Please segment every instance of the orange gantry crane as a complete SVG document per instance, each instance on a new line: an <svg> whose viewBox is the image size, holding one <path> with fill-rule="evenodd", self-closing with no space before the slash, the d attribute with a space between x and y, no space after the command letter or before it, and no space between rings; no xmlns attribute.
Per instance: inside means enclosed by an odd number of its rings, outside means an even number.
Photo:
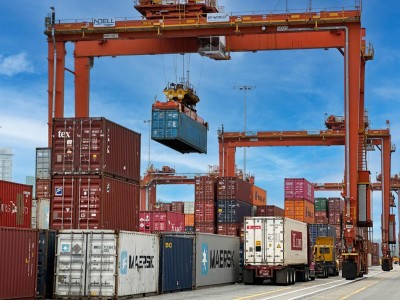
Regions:
<svg viewBox="0 0 400 300"><path fill-rule="evenodd" d="M329 130L317 131L280 131L258 132L229 132L219 131L219 155L221 176L232 176L235 169L235 156L236 148L241 147L282 146L324 146L345 145L346 139L346 130ZM347 201L344 216L344 228L345 248L343 252L344 263L343 276L350 279L367 273L367 252L365 240L366 236L364 228L372 227L371 196L371 189L370 172L362 169L359 173L357 185L358 190L357 201L354 206L354 201ZM390 129L374 130L366 129L364 133L364 151L367 144L381 146L382 168L382 188L383 202L382 225L382 268L388 272L391 268L391 256L389 246L389 218L391 197L390 190L390 163L392 150ZM344 197L346 197L346 182L320 185L313 185L320 189L328 189L341 190ZM349 220L357 220L354 224Z"/></svg>
<svg viewBox="0 0 400 300"><path fill-rule="evenodd" d="M348 230L349 254L344 263L344 277L352 278L360 274L360 260L355 231L359 221L357 213L360 203L367 200L359 196L359 185L368 187L369 179L363 166L364 124L364 90L365 62L373 58L373 51L365 43L365 30L361 25L361 10L359 5L352 10L328 11L313 12L308 10L302 13L266 14L237 15L218 13L213 1L190 1L183 7L184 11L177 10L178 0L165 1L155 1L139 1L136 8L144 17L139 20L94 19L76 22L56 22L54 10L50 17L46 18L46 28L45 33L48 37L48 103L49 147L51 147L51 130L53 118L64 118L64 101L65 43L74 42L75 110L75 117L89 117L89 94L90 70L93 66L93 57L130 55L197 53L216 59L230 59L229 52L252 52L270 50L314 49L337 48L344 56L345 117L345 145L346 221ZM191 9L201 2L206 3L207 10L203 6L197 9ZM162 12L162 18L153 18L154 14ZM150 12L149 7L155 8Z"/></svg>

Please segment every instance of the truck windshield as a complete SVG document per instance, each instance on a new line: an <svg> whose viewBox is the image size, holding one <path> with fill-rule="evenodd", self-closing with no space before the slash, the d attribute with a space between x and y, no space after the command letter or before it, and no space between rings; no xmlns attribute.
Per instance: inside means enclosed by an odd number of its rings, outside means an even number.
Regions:
<svg viewBox="0 0 400 300"><path fill-rule="evenodd" d="M330 248L326 247L321 247L320 250L320 254L329 254L330 252Z"/></svg>

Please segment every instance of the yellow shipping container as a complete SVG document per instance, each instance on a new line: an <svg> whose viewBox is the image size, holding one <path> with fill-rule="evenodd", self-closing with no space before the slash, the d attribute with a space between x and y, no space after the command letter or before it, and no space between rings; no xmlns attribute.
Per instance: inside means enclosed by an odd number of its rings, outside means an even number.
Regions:
<svg viewBox="0 0 400 300"><path fill-rule="evenodd" d="M286 217L307 223L311 224L315 223L315 215L314 204L306 200L286 200L284 201L285 209L285 217Z"/></svg>
<svg viewBox="0 0 400 300"><path fill-rule="evenodd" d="M185 226L194 226L194 214L185 214Z"/></svg>

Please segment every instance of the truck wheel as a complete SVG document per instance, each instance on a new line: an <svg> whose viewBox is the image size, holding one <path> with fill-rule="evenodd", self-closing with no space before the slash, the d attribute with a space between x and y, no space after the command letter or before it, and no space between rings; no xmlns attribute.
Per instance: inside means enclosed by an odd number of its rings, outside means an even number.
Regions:
<svg viewBox="0 0 400 300"><path fill-rule="evenodd" d="M290 269L291 271L291 284L295 284L296 282L296 273L295 269Z"/></svg>
<svg viewBox="0 0 400 300"><path fill-rule="evenodd" d="M283 269L281 270L277 270L276 273L275 277L276 279L276 284L288 285L289 283L290 278L289 274L289 270L287 269Z"/></svg>
<svg viewBox="0 0 400 300"><path fill-rule="evenodd" d="M309 280L309 274L310 276L309 271L309 270L307 267L304 272L305 273L304 282L308 282Z"/></svg>

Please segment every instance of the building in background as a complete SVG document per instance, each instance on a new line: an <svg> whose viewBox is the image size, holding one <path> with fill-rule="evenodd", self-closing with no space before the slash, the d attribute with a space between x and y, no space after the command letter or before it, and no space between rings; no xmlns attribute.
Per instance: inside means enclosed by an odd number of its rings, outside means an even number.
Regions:
<svg viewBox="0 0 400 300"><path fill-rule="evenodd" d="M12 181L12 165L13 167L12 160L12 148L10 148L0 147L0 180L11 181Z"/></svg>
<svg viewBox="0 0 400 300"><path fill-rule="evenodd" d="M33 188L32 192L33 198L36 198L36 192L35 187L36 189L36 184L35 177L33 176L26 176L26 182L24 182L28 185L31 185Z"/></svg>

